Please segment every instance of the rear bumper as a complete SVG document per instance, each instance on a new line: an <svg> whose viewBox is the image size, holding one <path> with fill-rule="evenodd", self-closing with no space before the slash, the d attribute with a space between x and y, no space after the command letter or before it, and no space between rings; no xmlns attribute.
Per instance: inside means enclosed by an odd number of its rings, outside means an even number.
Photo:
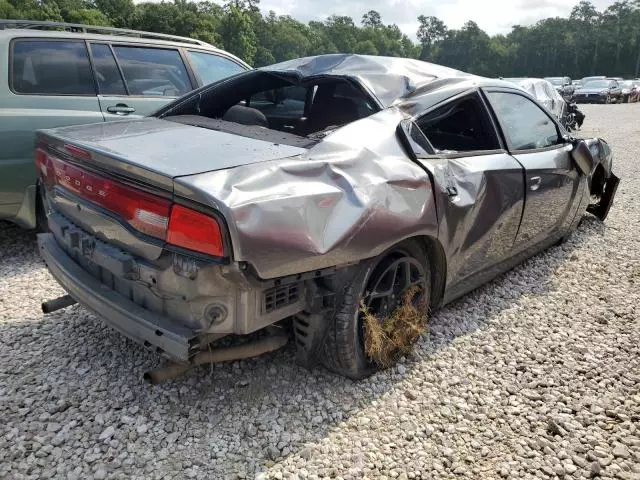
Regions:
<svg viewBox="0 0 640 480"><path fill-rule="evenodd" d="M111 326L126 336L166 356L187 362L193 351L195 340L195 332L188 328L176 324L140 306L107 287L80 267L57 243L52 234L39 234L38 239L39 250L52 275L76 301L103 318Z"/></svg>

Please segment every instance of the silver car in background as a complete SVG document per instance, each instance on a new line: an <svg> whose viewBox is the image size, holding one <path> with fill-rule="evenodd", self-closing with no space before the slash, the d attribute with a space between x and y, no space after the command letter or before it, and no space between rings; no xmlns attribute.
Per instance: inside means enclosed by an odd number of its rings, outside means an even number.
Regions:
<svg viewBox="0 0 640 480"><path fill-rule="evenodd" d="M550 82L544 79L534 78L506 78L503 80L513 83L528 93L553 114L560 122L565 114L566 106L566 102L564 98Z"/></svg>

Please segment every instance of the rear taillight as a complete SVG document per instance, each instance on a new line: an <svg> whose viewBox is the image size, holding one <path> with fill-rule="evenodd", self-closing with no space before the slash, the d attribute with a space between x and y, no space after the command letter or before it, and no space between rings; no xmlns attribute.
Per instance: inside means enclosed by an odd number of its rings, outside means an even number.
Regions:
<svg viewBox="0 0 640 480"><path fill-rule="evenodd" d="M49 160L49 158L45 150L38 148L35 155L35 162L37 174L46 185L52 185L54 180L53 173Z"/></svg>
<svg viewBox="0 0 640 480"><path fill-rule="evenodd" d="M171 205L171 201L157 196L100 176L54 157L49 156L49 164L53 167L56 184L88 200L117 215L137 230L145 234L165 240Z"/></svg>
<svg viewBox="0 0 640 480"><path fill-rule="evenodd" d="M172 245L208 255L223 256L224 252L221 230L217 220L207 215L180 205L174 204L169 200L110 179L106 178L50 155L43 148L37 148L35 161L37 171L42 181L48 185L57 185L103 208L116 215L140 232L168 242ZM70 146L66 145L65 150L71 151Z"/></svg>
<svg viewBox="0 0 640 480"><path fill-rule="evenodd" d="M206 254L220 257L224 255L223 240L219 224L215 219L204 214L190 209L180 205L174 205L171 211L167 240L170 244L191 250Z"/></svg>
<svg viewBox="0 0 640 480"><path fill-rule="evenodd" d="M65 143L64 148L68 153L74 157L82 159L87 160L91 158L91 155L89 151L83 149L78 147L71 144L66 144Z"/></svg>

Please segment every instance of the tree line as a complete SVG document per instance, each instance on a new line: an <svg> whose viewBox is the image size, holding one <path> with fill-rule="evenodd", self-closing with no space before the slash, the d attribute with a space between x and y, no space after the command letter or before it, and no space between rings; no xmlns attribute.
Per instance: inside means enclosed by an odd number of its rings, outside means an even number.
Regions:
<svg viewBox="0 0 640 480"><path fill-rule="evenodd" d="M60 21L127 28L192 37L203 40L233 53L255 66L261 66L298 57L338 52L418 58L485 76L553 76L566 75L576 78L595 74L638 77L640 73L640 0L621 0L600 12L590 1L583 0L576 4L567 18L546 18L530 26L514 25L509 33L491 36L470 20L458 29L449 29L438 17L419 15L416 43L394 24L385 24L379 13L371 9L358 20L345 16L332 15L324 21L301 22L289 16L280 16L272 12L264 15L259 8L259 0L230 0L222 6L210 1L179 0L134 4L132 0L0 0L0 18Z"/></svg>

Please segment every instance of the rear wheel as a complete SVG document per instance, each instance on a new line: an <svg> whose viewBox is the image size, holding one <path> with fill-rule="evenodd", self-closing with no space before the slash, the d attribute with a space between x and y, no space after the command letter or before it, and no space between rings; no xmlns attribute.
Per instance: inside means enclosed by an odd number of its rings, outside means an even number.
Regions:
<svg viewBox="0 0 640 480"><path fill-rule="evenodd" d="M368 376L382 367L370 359L365 352L365 337L363 304L370 313L380 320L388 317L405 299L409 291L413 296L412 301L428 311L430 294L430 271L427 257L423 248L415 241L406 241L391 249L376 258L362 264L337 297L336 308L325 338L323 362L327 368L350 378L359 379Z"/></svg>

